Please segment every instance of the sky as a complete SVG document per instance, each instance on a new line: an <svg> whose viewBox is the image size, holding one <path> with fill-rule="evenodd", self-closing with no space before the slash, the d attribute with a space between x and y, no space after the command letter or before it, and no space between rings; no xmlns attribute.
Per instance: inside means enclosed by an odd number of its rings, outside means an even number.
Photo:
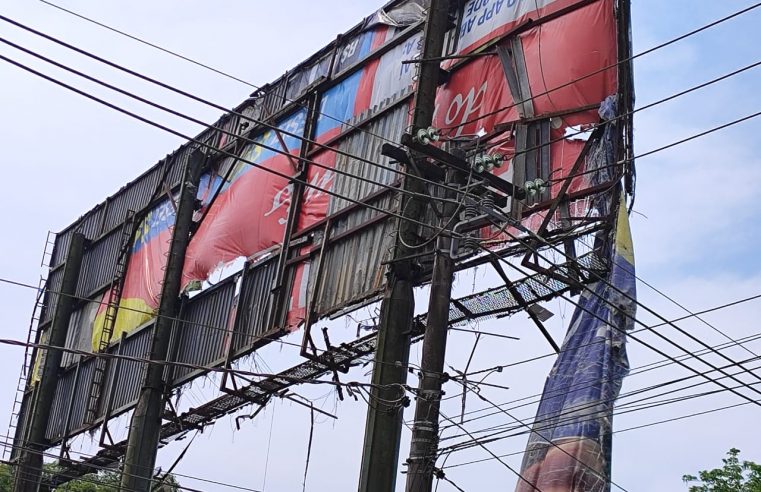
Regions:
<svg viewBox="0 0 761 492"><path fill-rule="evenodd" d="M0 277L36 285L47 232L60 230L181 144L179 139L86 100L0 61L0 142L6 212L0 216ZM753 119L637 161L638 188L632 221L638 277L695 312L761 293L761 261L759 257L761 197L761 119ZM379 7L377 1L203 2L198 1L128 2L66 1L67 7L229 72L256 85L271 81ZM761 407L749 405L637 429L627 429L743 402L739 397L724 392L680 403L617 415L614 420L613 490L639 491L686 491L681 475L716 466L730 447L741 448L743 458L761 461L761 443L755 431ZM226 418L196 437L176 469L181 484L204 490L235 490L191 476L270 492L298 490L302 488L310 423L308 409L279 399L236 431L234 418ZM127 40L36 1L1 0L3 14L230 108L246 98L252 88ZM758 61L760 8L738 18L635 60L635 87L638 107ZM758 68L635 115L635 154L641 154L761 110ZM311 385L296 390L339 418L317 417L305 490L355 490L359 471L366 404L349 398L341 402L327 386ZM751 4L747 1L633 0L634 52L638 53ZM471 369L481 369L549 353L549 347L524 316L480 323L478 329L521 337L518 341L491 337L479 343ZM138 82L0 23L0 35L212 123L218 112ZM443 466L447 477L464 490L512 490L517 476L479 447L451 455ZM705 315L708 325L693 318L677 324L709 345L728 341L715 328L736 339L758 333L761 304L758 300ZM550 356L489 376L490 382L510 389L484 388L481 395L497 404L538 394L553 361ZM0 337L25 340L35 292L0 283ZM21 348L0 345L0 432L8 420L23 352ZM298 349L286 344L272 344L238 366L275 372L298 362ZM623 393L691 374L672 364L656 370L633 374L624 382ZM686 315L684 310L643 283L638 285L641 304L670 319ZM457 276L455 296L498 284L498 279L484 268ZM473 346L473 334L451 332L446 365L462 368ZM183 391L179 405L185 409L215 395L216 380L207 377ZM573 307L561 300L545 304L556 314L548 324L554 338L561 340ZM628 353L633 369L662 359L658 354L632 340ZM487 445L497 455L521 452L527 437L519 434ZM161 449L158 463L166 470L188 443L187 439ZM511 422L503 413L467 422L469 432ZM194 135L199 127L141 107L141 112ZM331 339L351 340L356 326L347 320L331 324ZM699 346L665 325L655 330L693 352ZM759 341L725 352L735 359L748 359L761 350ZM683 353L649 332L641 338L674 357ZM452 418L460 414L460 397L446 401L441 413ZM470 395L466 412L490 408L488 403ZM513 410L518 419L532 419L536 406L528 405ZM0 54L41 66L2 44ZM93 451L89 435L75 442L75 449L85 453ZM659 320L642 306L637 319L648 325ZM128 418L122 417L113 424L114 433L124 437ZM345 379L366 380L369 367L355 369ZM406 458L410 432L404 428L401 456ZM508 466L520 467L520 454L504 458ZM425 290L416 293L418 312L426 303ZM709 391L716 388L706 383L687 392ZM444 434L445 439L461 432L455 425ZM419 360L420 346L412 347L413 364ZM444 390L455 396L459 388L452 382ZM135 107L123 98L110 96L111 101ZM442 480L438 490L457 490ZM695 360L687 362L701 371L707 368ZM77 81L96 95L104 92ZM403 490L404 475L399 475L398 490ZM299 332L288 340L300 342ZM620 405L637 398L621 398Z"/></svg>

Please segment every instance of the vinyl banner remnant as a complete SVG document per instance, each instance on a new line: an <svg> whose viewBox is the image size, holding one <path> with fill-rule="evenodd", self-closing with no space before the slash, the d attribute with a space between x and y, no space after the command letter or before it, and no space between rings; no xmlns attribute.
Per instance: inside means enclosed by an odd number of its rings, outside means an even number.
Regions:
<svg viewBox="0 0 761 492"><path fill-rule="evenodd" d="M183 286L194 280L204 280L216 269L239 257L247 257L280 243L283 239L293 187L289 178L282 176L293 176L298 173L294 165L298 160L298 153L301 143L300 139L284 134L280 134L287 148L283 149L275 130L268 130L254 140L269 147L290 152L292 158L254 144L248 144L242 153L242 159L258 164L262 167L255 167L245 162L236 162L228 180L221 184L222 190L209 209L206 215L192 239L188 247L183 275ZM306 113L303 108L279 123L277 127L294 135L303 135ZM278 175L266 170L277 171Z"/></svg>
<svg viewBox="0 0 761 492"><path fill-rule="evenodd" d="M218 168L202 176L197 197L199 205L193 220L203 219L188 247L183 274L183 287L187 287L190 282L206 280L213 271L240 257L248 257L279 243L283 238L286 220L291 200L292 186L288 177L297 174L293 164L297 159L301 141L295 137L281 134L287 149L294 157L293 162L286 156L252 143L246 146L241 154L242 159L259 164L261 169L236 159L228 159ZM130 333L153 317L158 307L171 234L175 219L174 202L167 198L147 214L138 227L125 277L118 313L110 338L115 340L123 333ZM296 135L303 134L306 110L301 110L280 121L278 128ZM92 339L93 350L98 351L102 337L109 293L107 290L95 320ZM253 140L272 148L281 149L280 140L274 130L269 130ZM275 170L283 176L278 176L261 168Z"/></svg>
<svg viewBox="0 0 761 492"><path fill-rule="evenodd" d="M626 208L622 202L619 206L615 240L611 254L611 268L606 278L588 287L580 297L559 355L547 379L525 453L516 492L539 490L546 492L602 492L610 490L611 438L613 407L629 367L626 351L626 332L633 327L636 310L636 291L633 248Z"/></svg>

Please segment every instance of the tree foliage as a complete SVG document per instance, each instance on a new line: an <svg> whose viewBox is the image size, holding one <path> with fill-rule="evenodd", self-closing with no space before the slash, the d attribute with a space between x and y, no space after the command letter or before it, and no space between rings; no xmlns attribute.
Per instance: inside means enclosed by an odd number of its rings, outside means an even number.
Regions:
<svg viewBox="0 0 761 492"><path fill-rule="evenodd" d="M89 474L77 479L66 483L56 488L55 491L66 492L118 492L120 481L120 474L115 471L103 471L96 474ZM13 469L8 465L4 463L0 463L0 492L11 492L13 489ZM180 486L176 479L173 475L168 475L159 486L158 484L152 490L158 492L176 492L180 491ZM44 473L49 476L53 475L59 470L55 464L45 464Z"/></svg>
<svg viewBox="0 0 761 492"><path fill-rule="evenodd" d="M739 455L740 450L733 448L727 453L728 457L723 459L723 467L710 470L700 471L697 477L693 475L684 475L683 480L688 486L689 492L761 492L761 465L748 461L740 461ZM690 485L694 482L698 483L694 485Z"/></svg>

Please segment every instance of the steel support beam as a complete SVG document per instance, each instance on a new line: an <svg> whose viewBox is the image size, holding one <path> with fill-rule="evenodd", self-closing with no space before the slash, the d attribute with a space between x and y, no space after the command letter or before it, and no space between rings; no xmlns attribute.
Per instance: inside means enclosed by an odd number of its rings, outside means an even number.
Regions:
<svg viewBox="0 0 761 492"><path fill-rule="evenodd" d="M28 421L28 430L22 431L21 436L27 435L21 442L13 444L21 447L14 488L15 492L37 492L40 483L43 461L43 453L47 447L46 432L57 386L63 352L59 350L49 349L41 349L37 352L39 357L44 359L41 376L36 389L36 404L32 406L33 411ZM82 233L75 233L72 237L65 262L61 287L58 295L47 343L50 347L64 347L65 345L69 322L75 301L76 291L86 240ZM34 371L31 371L28 378L34 378Z"/></svg>
<svg viewBox="0 0 761 492"><path fill-rule="evenodd" d="M190 236L198 186L205 156L201 151L195 150L190 156L186 165L161 293L161 298L152 341L150 355L150 361L163 361L167 358L174 319L178 314L180 306L179 298L185 255ZM148 364L136 408L131 420L121 483L121 490L149 492L156 459L166 395L165 366L157 364Z"/></svg>

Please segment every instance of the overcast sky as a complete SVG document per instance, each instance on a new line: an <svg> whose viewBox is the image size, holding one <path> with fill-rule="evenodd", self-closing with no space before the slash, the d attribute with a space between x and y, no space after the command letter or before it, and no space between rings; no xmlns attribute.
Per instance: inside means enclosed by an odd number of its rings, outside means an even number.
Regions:
<svg viewBox="0 0 761 492"><path fill-rule="evenodd" d="M180 145L179 139L112 111L0 62L0 137L5 213L0 215L0 277L36 284L46 232L59 230ZM638 192L632 221L638 276L694 311L761 293L761 262L759 255L761 196L761 120L756 119L637 161ZM258 84L269 82L378 8L377 1L204 2L134 0L128 3L69 1L66 6ZM309 410L288 402L276 401L252 421L243 421L239 433L230 417L198 436L177 468L182 484L206 490L233 490L187 477L194 476L270 492L301 489L309 430ZM746 406L617 434L614 439L613 481L628 491L684 491L681 475L717 465L729 447L740 447L745 458L761 461L761 443L757 430L761 407ZM638 59L634 65L638 107L759 60L761 13L761 9ZM3 14L226 106L236 106L253 89L105 31L35 1L2 0ZM758 68L677 100L637 113L635 143L638 154L761 110ZM315 399L340 420L318 417L306 490L355 490L359 468L366 405L361 401L339 401L327 386L299 387L297 392ZM750 1L634 0L632 25L636 53L749 5ZM2 23L0 35L210 122L219 116L215 111L126 78ZM479 329L520 336L520 342L491 338L478 345L473 370L548 353L549 347L521 315L510 319L484 322ZM495 459L464 466L452 466L491 457L482 447L451 455L445 464L447 476L465 490L512 490L517 477ZM510 389L484 389L483 395L495 403L538 394L553 359L546 358L490 376L489 381ZM618 415L613 422L618 430L743 402L727 392L686 402ZM35 292L0 283L0 324L3 338L25 339ZM704 316L705 320L735 339L760 332L761 304L756 301ZM9 415L23 349L0 346L0 391L3 429ZM241 365L275 371L299 361L296 347L274 344ZM623 393L690 374L670 364L662 369L634 375L625 381ZM686 313L646 286L639 284L640 302L671 319ZM447 363L462 368L473 345L473 334L452 333ZM492 274L483 269L458 276L457 296L498 283ZM185 390L180 405L193 406L215 395L211 379ZM572 307L556 300L546 306L557 314L549 324L556 339L561 339ZM727 341L706 324L691 320L678 324L711 345ZM199 128L109 95L110 100L127 105L193 135ZM633 341L628 351L634 368L660 359L657 354ZM525 447L526 435L501 440L487 446L496 454L519 452ZM511 421L506 415L498 415L466 423L470 432ZM186 439L161 451L158 462L166 469L185 445ZM351 339L355 329L352 321L331 324L335 339ZM665 326L657 330L691 350L697 347ZM643 338L673 356L681 353L654 336ZM461 410L458 397L443 406L443 415L454 416ZM0 53L41 66L6 46L0 46ZM535 408L529 405L513 411L521 419L532 419ZM737 348L726 353L737 360L754 356ZM76 441L77 450L92 451L88 436ZM471 396L466 411L489 407ZM123 417L113 427L121 437L128 421ZM640 308L640 319L649 325L657 320ZM716 389L708 383L678 395ZM363 379L366 368L353 371L347 378ZM509 465L519 467L520 455L505 458ZM761 342L746 345L751 352L761 353ZM406 457L409 432L405 429L402 457ZM440 482L440 491L454 490L449 483ZM449 385L448 394L459 393L456 385ZM413 348L412 357L417 362L420 347ZM426 299L422 292L418 297L419 309ZM694 359L691 366L706 369ZM455 427L445 437L460 433Z"/></svg>

